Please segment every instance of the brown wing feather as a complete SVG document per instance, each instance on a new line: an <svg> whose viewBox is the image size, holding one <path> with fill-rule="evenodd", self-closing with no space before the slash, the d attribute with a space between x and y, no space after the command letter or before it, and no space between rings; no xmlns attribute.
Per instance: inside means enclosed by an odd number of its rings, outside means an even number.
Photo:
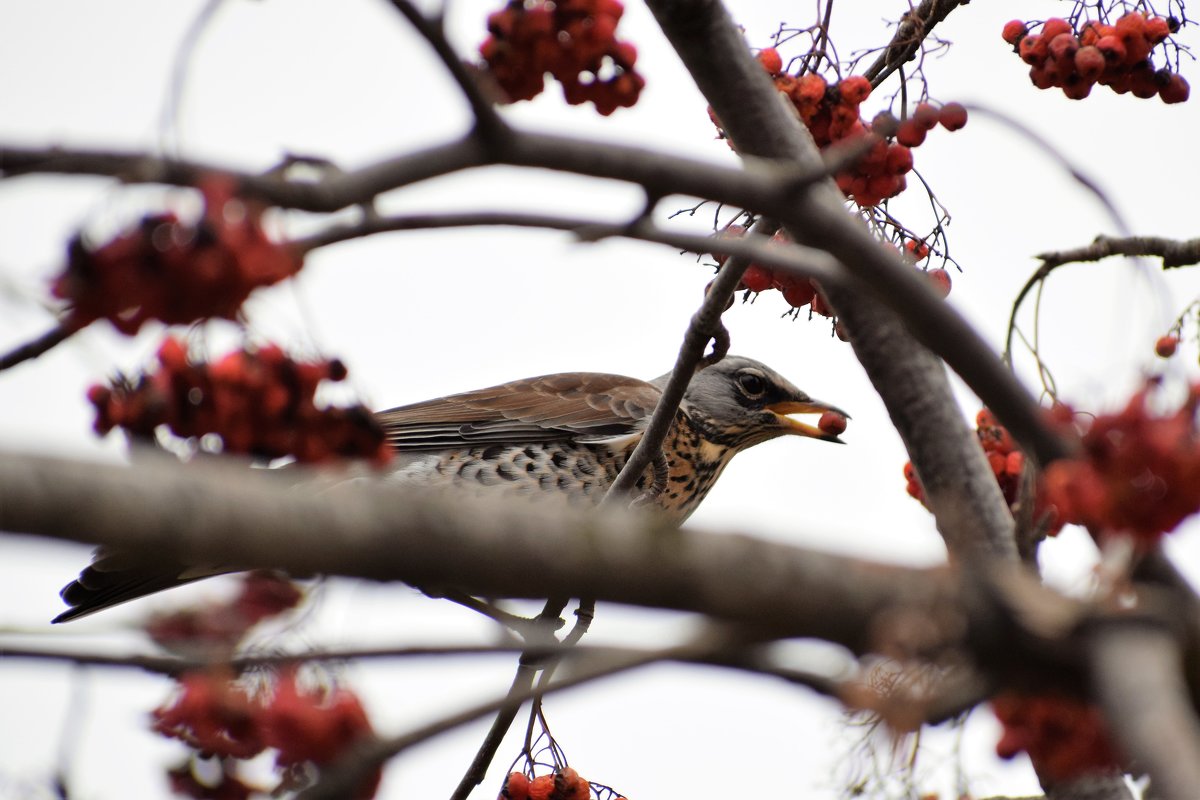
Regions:
<svg viewBox="0 0 1200 800"><path fill-rule="evenodd" d="M598 373L566 373L519 380L497 386L387 410L376 415L387 433L389 444L401 451L430 451L466 445L513 444L568 440L593 441L640 432L662 393L651 383L623 376Z"/></svg>

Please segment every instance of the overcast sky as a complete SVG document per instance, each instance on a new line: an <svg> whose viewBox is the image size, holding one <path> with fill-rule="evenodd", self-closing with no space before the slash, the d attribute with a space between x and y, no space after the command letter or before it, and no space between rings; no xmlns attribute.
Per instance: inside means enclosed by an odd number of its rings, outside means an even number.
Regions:
<svg viewBox="0 0 1200 800"><path fill-rule="evenodd" d="M0 143L160 150L248 169L266 169L288 153L325 156L348 168L448 139L466 129L466 106L420 39L381 0L228 2L219 9L197 45L174 115L164 112L175 55L202 3L42 1L0 9ZM349 365L353 389L370 406L382 408L535 374L569 370L608 371L649 378L667 370L711 271L668 248L617 242L583 245L555 233L466 230L399 234L339 245L313 255L296 282L256 294L249 306L252 334L305 354L337 355ZM844 727L836 707L794 688L724 672L661 666L548 701L548 715L561 744L581 774L637 798L788 792L817 799L842 794L844 756L859 732ZM688 525L745 532L883 561L933 565L946 555L928 514L904 493L903 448L847 346L831 336L828 322L782 319L785 303L773 292L726 314L734 351L769 363L811 394L852 413L846 448L799 440L774 441L739 457ZM1069 11L1070 3L1012 1L964 6L937 33L955 43L947 56L925 63L934 98L984 104L1017 117L1060 149L1109 193L1133 233L1194 237L1197 108L1116 96L1100 88L1082 103L1035 90L998 33L1008 17L1041 18ZM1117 229L1095 200L1067 178L1060 162L982 116L956 134L936 130L916 153L916 166L954 216L948 236L961 268L949 299L999 350L1011 301L1040 251L1077 246ZM0 673L0 796L42 796L66 726L83 726L70 754L72 789L88 800L163 794L162 771L182 750L145 732L147 712L168 693L168 683L132 673L92 671L4 663ZM1041 344L1063 397L1095 411L1119 401L1154 363L1153 341L1200 288L1188 269L1169 275L1115 261L1066 268L1053 278L1042 301ZM0 350L34 337L53 323L44 307L47 281L60 268L66 239L81 227L102 236L150 209L190 201L183 191L123 188L91 178L23 178L0 182ZM116 369L135 370L153 354L162 331L148 329L130 342L97 324L52 353L0 376L0 448L110 460L122 458L120 437L95 438L84 390ZM586 108L565 108L556 90L505 112L518 125L648 146L715 162L733 159L706 119L705 106L644 8L632 2L620 31L638 47L647 87L637 107L602 119ZM56 591L87 561L88 548L0 536L0 628L30 632L29 641L122 652L150 646L123 628L177 598L145 601L51 632L45 623L61 609ZM480 620L399 587L333 582L297 636L313 645L479 641L491 632ZM617 184L491 168L435 180L385 198L385 210L508 209L563 211L617 220L639 208L640 192ZM379 730L394 733L505 689L514 664L494 660L349 666L344 677L364 692ZM416 749L389 768L384 797L449 795L483 735L476 726ZM996 726L984 710L968 726L966 751L978 792L1036 792L1036 782L1024 761L1002 766L989 757ZM884 43L904 3L857 0L836 6L833 35L841 53ZM678 617L602 607L589 640L652 645L680 636L690 623ZM818 3L731 2L752 46L765 46L780 22L810 26ZM1059 587L1084 590L1093 550L1081 531L1070 529L1044 548L1045 569ZM453 5L452 34L461 55L472 56L493 3L462 0ZM952 792L951 735L934 735L921 768L938 772L927 787ZM891 209L919 233L932 225L925 200L904 198ZM1189 529L1172 546L1195 578L1199 534ZM477 795L489 797L519 746L513 737L497 757L496 778ZM1196 375L1194 338L1171 367L1174 378ZM231 325L217 323L208 332L213 353L238 341ZM712 223L707 210L672 224L703 230ZM221 590L215 583L177 593L185 599ZM313 222L294 214L277 222L295 228ZM973 418L979 403L964 391L964 413ZM863 106L868 117L886 101L882 95ZM1022 373L1035 385L1030 358L1021 358ZM693 205L682 197L661 211Z"/></svg>

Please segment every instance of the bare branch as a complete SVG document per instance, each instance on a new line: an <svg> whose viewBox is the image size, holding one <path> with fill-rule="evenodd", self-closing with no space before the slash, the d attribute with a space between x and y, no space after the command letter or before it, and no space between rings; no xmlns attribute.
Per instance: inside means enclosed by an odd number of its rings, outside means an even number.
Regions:
<svg viewBox="0 0 1200 800"><path fill-rule="evenodd" d="M954 10L961 5L965 5L970 0L923 0L917 8L906 13L897 28L891 41L872 65L863 74L871 81L873 87L877 87L895 71L912 58L936 25L942 21Z"/></svg>
<svg viewBox="0 0 1200 800"><path fill-rule="evenodd" d="M632 490L650 462L660 455L663 442L673 423L680 404L691 379L704 357L704 352L719 326L721 318L751 260L744 257L736 256L728 259L710 286L700 307L691 318L669 379L643 435L619 474L608 489L602 504L617 502ZM760 220L752 229L752 233L769 237L777 228L777 224Z"/></svg>
<svg viewBox="0 0 1200 800"><path fill-rule="evenodd" d="M612 237L620 237L661 244L691 252L721 254L769 266L774 270L798 277L813 278L831 284L845 280L844 271L836 261L823 251L788 243L768 241L764 236L718 237L696 235L662 229L643 221L632 225L550 215L480 211L396 216L371 218L349 225L340 225L309 237L291 242L291 246L305 252L344 241L382 233L424 229L485 226L504 226L564 231L572 233L584 241L593 242Z"/></svg>
<svg viewBox="0 0 1200 800"><path fill-rule="evenodd" d="M440 17L433 19L427 18L409 0L389 0L392 6L409 21L416 30L427 40L460 88L468 101L475 117L476 131L485 142L494 141L509 134L510 130L496 111L492 99L487 96L473 74L456 54L445 35L444 20Z"/></svg>
<svg viewBox="0 0 1200 800"><path fill-rule="evenodd" d="M1162 237L1112 237L1100 235L1089 245L1073 249L1043 253L1036 256L1042 263L1042 268L1038 271L1043 277L1049 270L1061 265L1070 263L1098 261L1113 256L1161 257L1164 270L1200 263L1200 238L1181 241Z"/></svg>

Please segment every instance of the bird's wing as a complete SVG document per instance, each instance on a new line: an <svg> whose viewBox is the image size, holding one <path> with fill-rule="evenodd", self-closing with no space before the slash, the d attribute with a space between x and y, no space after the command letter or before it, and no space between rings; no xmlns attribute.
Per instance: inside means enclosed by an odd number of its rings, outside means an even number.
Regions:
<svg viewBox="0 0 1200 800"><path fill-rule="evenodd" d="M503 444L526 444L550 441L599 441L641 432L661 395L661 390L648 382L622 376L597 373L563 373L515 381L494 387L450 396L384 411L377 415L392 446L402 452L430 451L465 446Z"/></svg>

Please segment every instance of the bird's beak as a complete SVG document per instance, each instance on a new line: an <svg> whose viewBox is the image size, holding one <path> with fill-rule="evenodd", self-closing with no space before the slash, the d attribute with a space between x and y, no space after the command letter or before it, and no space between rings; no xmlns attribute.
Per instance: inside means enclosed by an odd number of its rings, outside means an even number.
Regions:
<svg viewBox="0 0 1200 800"><path fill-rule="evenodd" d="M766 409L776 415L777 421L787 434L796 435L839 443L844 443L836 433L827 432L789 416L793 414L822 414L826 412L834 412L848 419L849 415L832 405L810 399L805 401L787 400L766 406Z"/></svg>

